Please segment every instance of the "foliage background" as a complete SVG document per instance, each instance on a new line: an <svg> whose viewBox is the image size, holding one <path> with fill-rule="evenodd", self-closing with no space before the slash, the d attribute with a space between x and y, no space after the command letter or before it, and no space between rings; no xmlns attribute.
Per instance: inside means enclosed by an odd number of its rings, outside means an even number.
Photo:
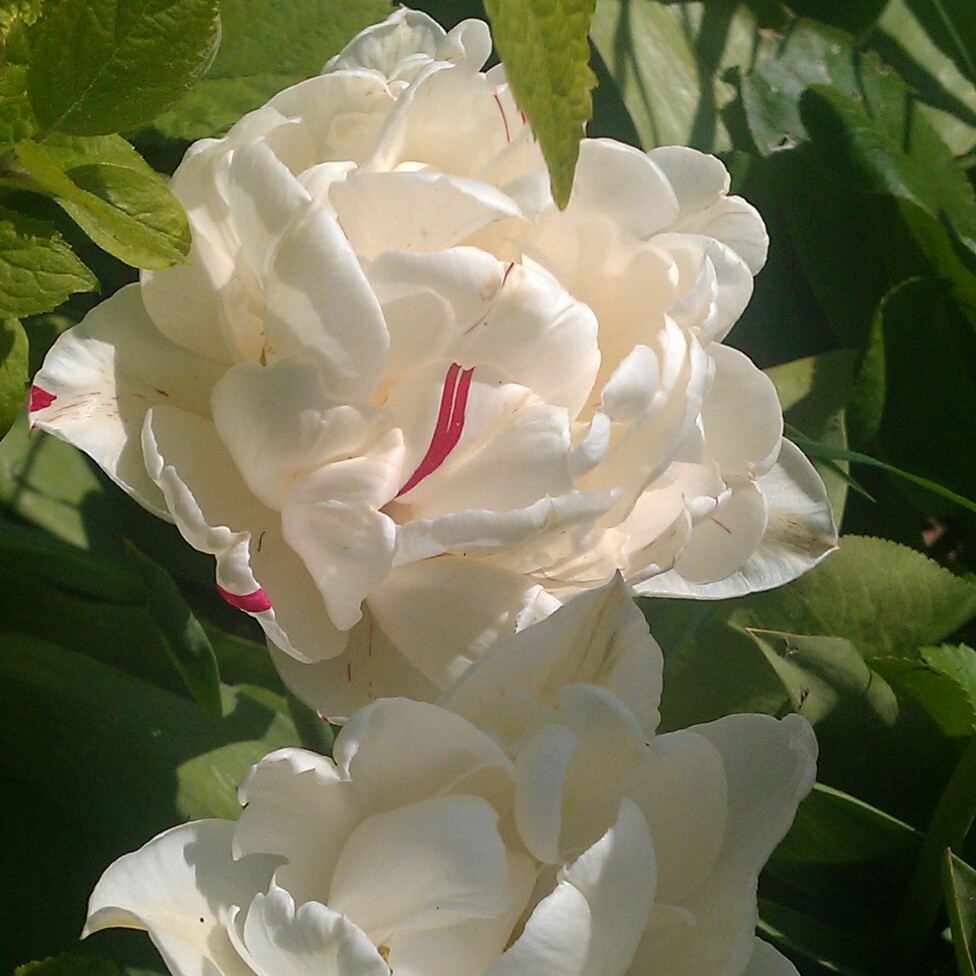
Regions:
<svg viewBox="0 0 976 976"><path fill-rule="evenodd" d="M643 146L682 142L723 156L738 191L762 211L773 242L752 303L729 339L770 371L796 440L819 461L844 535L840 551L803 579L770 594L712 604L646 600L643 607L666 658L664 726L673 728L736 711L801 712L816 724L821 746L820 783L761 880L761 930L794 958L802 974L958 973L971 976L976 906L976 656L976 211L976 12L968 0L596 0L484 0L513 84L549 158L556 194L567 194L581 122L590 114L586 30L596 80L589 131ZM190 240L184 216L163 182L192 139L217 133L279 89L315 72L361 27L386 15L384 0L1 0L0 22L0 425L13 427L0 444L0 870L12 907L0 935L0 970L45 976L99 976L163 968L143 935L111 931L77 946L89 891L108 862L181 818L237 815L233 788L249 764L274 747L297 743L327 751L332 733L284 691L250 622L214 596L212 564L114 488L83 456L46 435L27 436L22 407L25 384L56 335L144 267L164 267L184 255ZM465 0L418 2L446 27L485 10ZM530 84L532 65L546 65L547 87Z"/></svg>

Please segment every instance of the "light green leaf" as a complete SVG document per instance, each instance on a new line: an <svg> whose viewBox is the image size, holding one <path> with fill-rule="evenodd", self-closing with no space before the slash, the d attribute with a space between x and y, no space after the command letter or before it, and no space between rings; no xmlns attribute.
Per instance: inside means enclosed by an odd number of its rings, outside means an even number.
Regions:
<svg viewBox="0 0 976 976"><path fill-rule="evenodd" d="M976 581L955 575L921 553L891 541L850 535L841 538L839 551L799 579L776 590L727 601L720 611L739 626L848 638L870 664L875 657L914 655L919 647L938 643L976 616Z"/></svg>
<svg viewBox="0 0 976 976"><path fill-rule="evenodd" d="M976 82L976 36L973 29L973 9L968 0L908 0L909 5L932 39L955 63L961 72L972 81Z"/></svg>
<svg viewBox="0 0 976 976"><path fill-rule="evenodd" d="M966 738L976 733L976 706L966 690L955 677L933 666L922 657L914 656L907 658L878 658L872 663L887 679L901 700L911 699L943 736L952 739Z"/></svg>
<svg viewBox="0 0 976 976"><path fill-rule="evenodd" d="M169 657L190 693L200 706L216 716L221 716L220 685L216 658L208 637L170 576L163 568L132 546L127 545L129 561L144 583L147 595L147 609L161 631Z"/></svg>
<svg viewBox="0 0 976 976"><path fill-rule="evenodd" d="M944 644L938 647L922 648L921 653L922 660L930 667L952 678L962 686L972 702L976 703L976 651L965 645L950 645Z"/></svg>
<svg viewBox="0 0 976 976"><path fill-rule="evenodd" d="M74 253L53 225L0 207L0 316L21 317L52 310L74 292L94 290L99 285L94 275Z"/></svg>
<svg viewBox="0 0 976 976"><path fill-rule="evenodd" d="M12 426L23 404L28 376L28 339L19 321L13 318L0 319L0 437L5 436Z"/></svg>
<svg viewBox="0 0 976 976"><path fill-rule="evenodd" d="M131 129L148 122L187 91L209 65L219 39L218 0L61 0L44 15L36 32L28 76L28 96L42 128L85 136Z"/></svg>
<svg viewBox="0 0 976 976"><path fill-rule="evenodd" d="M976 871L953 854L950 850L946 849L943 854L942 869L942 881L959 976L976 976L973 957L976 946Z"/></svg>
<svg viewBox="0 0 976 976"><path fill-rule="evenodd" d="M26 66L8 64L0 68L0 151L5 152L12 148L19 141L32 135L35 129L34 117L26 93Z"/></svg>
<svg viewBox="0 0 976 976"><path fill-rule="evenodd" d="M886 725L893 725L898 715L898 704L892 689L884 679L867 665L852 643L844 638L799 635L752 629L750 633L781 680L789 695L794 710L815 724L825 718L841 703L863 704Z"/></svg>
<svg viewBox="0 0 976 976"><path fill-rule="evenodd" d="M387 16L392 8L387 0L221 0L221 43L218 54L205 76L173 108L155 120L154 125L169 138L193 139L221 134L244 113L260 106L273 94L308 77L318 74L325 62L361 29Z"/></svg>
<svg viewBox="0 0 976 976"><path fill-rule="evenodd" d="M526 116L546 160L554 199L561 209L569 200L581 139L592 112L591 90L597 81L589 65L588 34L596 0L485 0L485 7L492 24L494 42L503 63L515 100Z"/></svg>
<svg viewBox="0 0 976 976"><path fill-rule="evenodd" d="M27 140L17 144L17 156L38 185L51 194L72 219L101 247L124 262L140 268L162 269L182 260L189 251L190 233L185 213L160 177L129 166L112 163L93 163L62 170L55 155L37 143Z"/></svg>

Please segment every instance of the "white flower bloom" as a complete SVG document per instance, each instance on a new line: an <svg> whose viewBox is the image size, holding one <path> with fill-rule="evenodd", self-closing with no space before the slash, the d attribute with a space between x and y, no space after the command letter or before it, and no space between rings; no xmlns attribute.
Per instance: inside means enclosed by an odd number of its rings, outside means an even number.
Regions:
<svg viewBox="0 0 976 976"><path fill-rule="evenodd" d="M58 340L35 380L30 422L82 448L146 508L175 523L191 546L216 555L219 592L261 622L298 694L311 679L294 675L296 661L325 670L333 691L313 704L334 716L388 693L433 699L496 639L620 573L638 593L713 598L776 586L804 572L832 549L836 537L822 483L805 458L782 437L782 416L772 384L740 353L719 343L747 302L768 241L761 220L748 203L728 195L728 175L717 160L689 149L665 148L647 154L607 140L584 141L572 201L563 213L553 208L542 158L498 68L480 72L491 46L486 24L470 20L447 34L423 14L402 10L357 38L316 77L283 92L220 138L194 144L171 181L194 230L189 261L119 291Z"/></svg>
<svg viewBox="0 0 976 976"><path fill-rule="evenodd" d="M806 720L743 714L670 734L654 735L661 681L661 656L622 584L617 582L576 599L544 621L494 647L439 706L392 698L373 703L352 717L335 742L334 761L296 748L272 753L254 767L239 791L245 809L238 823L210 820L175 827L109 866L92 895L85 934L116 925L147 930L174 976L653 976L797 976L789 961L755 937L757 875L813 782L816 744Z"/></svg>

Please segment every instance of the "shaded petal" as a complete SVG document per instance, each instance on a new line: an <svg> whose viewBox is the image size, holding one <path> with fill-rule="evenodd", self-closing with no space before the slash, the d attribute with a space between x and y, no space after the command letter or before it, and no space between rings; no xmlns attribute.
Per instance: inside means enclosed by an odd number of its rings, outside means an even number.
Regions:
<svg viewBox="0 0 976 976"><path fill-rule="evenodd" d="M328 897L330 881L345 841L364 816L356 788L341 775L332 760L304 750L287 748L272 752L252 767L239 786L238 795L244 809L234 829L233 846L235 858L257 853L277 855L285 860L275 871L275 881L287 889L300 903L313 900L323 901Z"/></svg>
<svg viewBox="0 0 976 976"><path fill-rule="evenodd" d="M439 795L458 793L478 795L493 805L501 816L513 797L513 764L489 736L460 717L439 707L402 698L378 701L356 713L339 734L333 752L341 774L352 780L365 810L372 814ZM403 749L404 742L424 742L424 749Z"/></svg>
<svg viewBox="0 0 976 976"><path fill-rule="evenodd" d="M648 737L658 725L663 663L659 646L649 634L646 619L628 595L619 576L606 586L582 594L544 619L500 643L473 665L438 703L457 712L481 728L492 729L505 700L516 690L556 708L559 688L569 684L595 684L609 689L633 712Z"/></svg>
<svg viewBox="0 0 976 976"><path fill-rule="evenodd" d="M389 968L365 933L346 918L324 905L314 902L304 904L296 910L295 901L287 890L273 885L267 895L256 895L245 915L239 915L230 931L240 951L258 976L389 976Z"/></svg>
<svg viewBox="0 0 976 976"><path fill-rule="evenodd" d="M701 234L713 238L730 247L746 262L753 274L757 274L765 262L768 245L768 237L762 219L755 208L739 197L726 195L730 179L721 161L710 155L685 147L662 147L650 151L647 156L667 177L677 197L681 212L667 230Z"/></svg>
<svg viewBox="0 0 976 976"><path fill-rule="evenodd" d="M754 943L752 955L742 976L800 976L792 963L776 949L766 942L757 938Z"/></svg>
<svg viewBox="0 0 976 976"><path fill-rule="evenodd" d="M386 581L370 594L367 602L375 618L391 641L412 665L443 691L487 648L503 636L514 633L518 614L530 599L536 584L524 576L477 561L451 556L442 556L396 568Z"/></svg>
<svg viewBox="0 0 976 976"><path fill-rule="evenodd" d="M362 619L361 604L364 598L387 577L391 569L396 541L396 526L392 519L377 509L393 496L401 475L402 442L400 432L394 429L380 439L367 455L328 464L298 480L285 497L282 512L282 529L285 540L302 557L324 601L330 617L340 630L348 630Z"/></svg>
<svg viewBox="0 0 976 976"><path fill-rule="evenodd" d="M367 400L383 371L388 347L388 337L379 305L356 258L334 216L314 200L302 216L289 227L271 260L265 293L267 341L270 359L306 359L315 363L321 374L327 398L347 400Z"/></svg>
<svg viewBox="0 0 976 976"><path fill-rule="evenodd" d="M210 389L220 376L221 367L178 346L160 334L142 306L139 285L128 285L91 311L80 324L59 336L34 379L34 390L44 391L48 397L32 399L31 426L47 431L87 452L117 484L153 513L170 520L163 497L147 473L140 444L141 431L146 413L154 404L169 403L200 414L208 414Z"/></svg>
<svg viewBox="0 0 976 976"><path fill-rule="evenodd" d="M385 423L384 412L367 404L346 404L326 399L318 373L312 364L283 360L264 367L254 364L240 364L228 370L214 388L212 398L214 423L238 470L252 492L270 508L280 509L286 492L293 481L302 474L339 457L350 457L359 454Z"/></svg>
<svg viewBox="0 0 976 976"><path fill-rule="evenodd" d="M675 571L662 574L634 585L640 595L720 599L773 588L796 578L812 568L836 548L837 535L823 483L815 469L795 445L784 439L778 461L771 471L757 480L767 506L767 527L759 547L734 573L719 582L692 585Z"/></svg>
<svg viewBox="0 0 976 976"><path fill-rule="evenodd" d="M318 713L332 721L341 722L360 708L380 698L401 694L416 700L431 701L439 695L440 689L412 665L387 638L368 610L364 607L364 618L349 633L345 650L330 660L302 663L292 655L271 647L272 660L283 680L293 693Z"/></svg>
<svg viewBox="0 0 976 976"><path fill-rule="evenodd" d="M180 825L159 835L138 850L117 859L103 874L90 897L83 937L110 927L145 929L173 974L184 976L250 976L250 971L235 951L227 935L224 922L232 906L248 904L255 894L266 888L277 859L259 856L235 860L230 852L234 823L218 820L203 820Z"/></svg>
<svg viewBox="0 0 976 976"><path fill-rule="evenodd" d="M330 199L340 223L357 255L366 262L387 251L431 252L453 247L498 221L521 217L521 210L507 195L483 182L433 171L385 173L359 173L331 186Z"/></svg>
<svg viewBox="0 0 976 976"><path fill-rule="evenodd" d="M706 456L719 464L725 478L746 478L764 474L772 467L780 452L783 428L782 410L775 387L769 379L747 356L731 347L715 344L708 351L716 365L714 379L702 404L701 416L704 428Z"/></svg>
<svg viewBox="0 0 976 976"><path fill-rule="evenodd" d="M438 797L370 816L356 828L346 842L333 875L329 906L350 917L378 943L399 929L436 928L473 917L489 918L508 910L508 856L497 829L497 812L485 801L476 797L463 795Z"/></svg>
<svg viewBox="0 0 976 976"><path fill-rule="evenodd" d="M624 799L615 825L577 860L559 872L557 888L537 906L518 939L487 972L485 976L624 976L649 917L654 898L655 878L654 851L646 823L635 805Z"/></svg>

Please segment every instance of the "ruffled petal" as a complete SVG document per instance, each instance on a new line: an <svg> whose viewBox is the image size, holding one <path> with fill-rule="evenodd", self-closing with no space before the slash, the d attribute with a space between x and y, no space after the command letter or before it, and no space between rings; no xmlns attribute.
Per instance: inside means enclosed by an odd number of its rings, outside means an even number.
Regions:
<svg viewBox="0 0 976 976"><path fill-rule="evenodd" d="M365 933L346 918L323 904L308 902L296 909L295 900L288 891L273 884L268 894L258 894L245 913L240 913L229 931L240 953L258 976L388 976L389 968Z"/></svg>
<svg viewBox="0 0 976 976"><path fill-rule="evenodd" d="M615 825L577 860L559 872L557 888L537 906L514 945L502 955L498 962L487 970L486 976L625 976L649 916L654 899L655 881L654 851L646 823L635 805L624 799Z"/></svg>
<svg viewBox="0 0 976 976"><path fill-rule="evenodd" d="M332 760L301 749L282 749L271 753L253 766L239 786L238 795L244 809L234 829L233 842L234 856L238 858L257 853L276 855L284 861L275 870L275 879L300 903L313 900L324 901L328 895L330 881L343 845L362 818L363 812L356 788L340 774Z"/></svg>
<svg viewBox="0 0 976 976"><path fill-rule="evenodd" d="M30 423L89 453L116 483L153 513L170 520L162 495L146 471L140 443L141 431L147 410L157 404L170 404L207 416L210 390L220 375L220 365L185 350L160 334L144 309L138 285L128 285L90 312L80 324L59 337L34 380Z"/></svg>
<svg viewBox="0 0 976 976"><path fill-rule="evenodd" d="M572 683L599 685L609 689L630 709L649 738L658 724L663 662L660 649L649 633L645 618L629 596L620 577L606 586L580 595L551 615L496 645L491 652L471 667L438 703L443 707L454 710L482 729L493 729L506 699L517 691L556 708L559 688Z"/></svg>
<svg viewBox="0 0 976 976"><path fill-rule="evenodd" d="M160 952L169 970L177 976L251 976L251 971L235 952L226 932L225 921L233 905L246 905L258 891L266 889L277 859L271 857L255 856L235 860L230 849L234 823L217 820L203 820L180 825L161 834L136 851L117 859L103 874L90 897L83 937L110 927L145 929Z"/></svg>
<svg viewBox="0 0 976 976"><path fill-rule="evenodd" d="M352 919L380 945L396 930L436 928L473 917L489 918L508 910L508 856L497 830L497 813L487 802L477 797L464 795L437 797L369 816L355 829L346 842L333 875L329 906Z"/></svg>
<svg viewBox="0 0 976 976"><path fill-rule="evenodd" d="M377 702L358 712L344 727L335 743L334 756L341 773L353 781L364 809L373 814L434 796L458 793L478 795L493 805L501 816L513 798L513 765L498 745L486 734L460 717L434 705L398 698ZM423 750L403 750L404 741L426 743Z"/></svg>

